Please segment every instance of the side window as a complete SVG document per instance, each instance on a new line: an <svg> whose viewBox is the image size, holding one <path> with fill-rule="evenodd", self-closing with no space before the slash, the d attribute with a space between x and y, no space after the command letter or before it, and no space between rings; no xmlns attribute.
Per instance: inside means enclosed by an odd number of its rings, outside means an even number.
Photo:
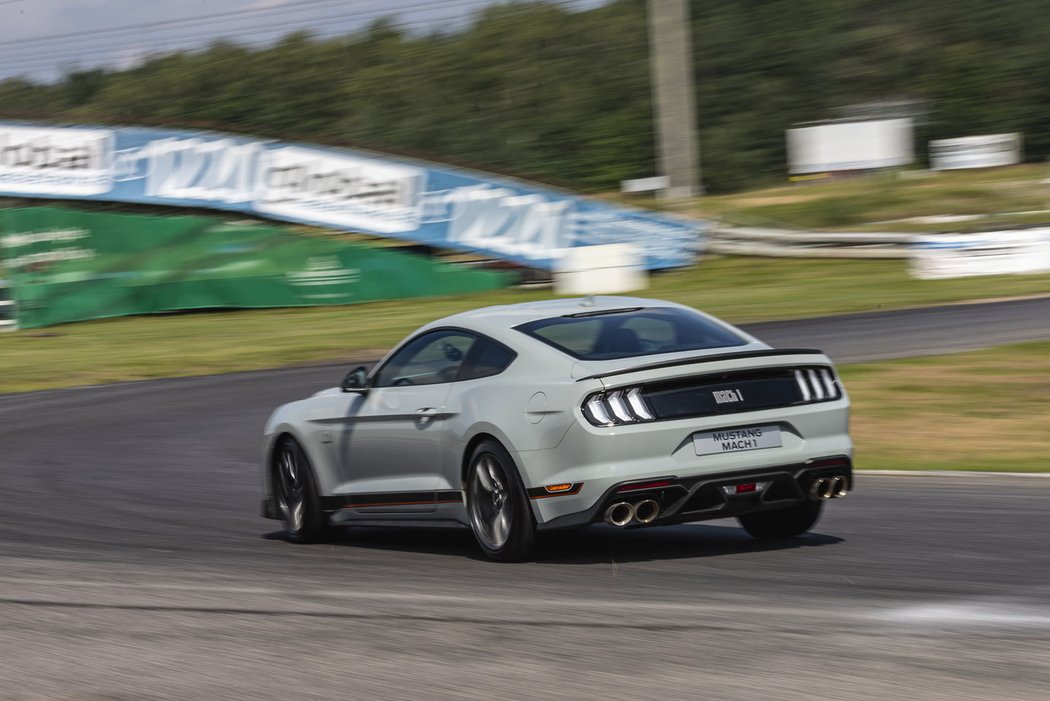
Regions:
<svg viewBox="0 0 1050 701"><path fill-rule="evenodd" d="M411 341L402 348L378 370L374 387L439 384L456 380L464 362L477 340L475 336L462 331L444 330L427 333Z"/></svg>
<svg viewBox="0 0 1050 701"><path fill-rule="evenodd" d="M496 375L506 369L516 356L514 352L495 342L485 338L479 338L475 344L460 372L459 380L471 380Z"/></svg>

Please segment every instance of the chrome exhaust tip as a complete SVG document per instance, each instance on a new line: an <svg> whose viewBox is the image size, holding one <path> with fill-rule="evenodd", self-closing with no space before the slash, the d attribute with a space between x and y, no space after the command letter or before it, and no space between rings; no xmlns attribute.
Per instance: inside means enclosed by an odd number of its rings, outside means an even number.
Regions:
<svg viewBox="0 0 1050 701"><path fill-rule="evenodd" d="M841 476L837 476L832 479L831 496L834 498L846 496L848 492L847 487L847 481L845 477Z"/></svg>
<svg viewBox="0 0 1050 701"><path fill-rule="evenodd" d="M604 520L610 525L618 527L624 527L634 519L635 515L635 507L631 504L627 502L617 502L610 505L606 510L604 514Z"/></svg>
<svg viewBox="0 0 1050 701"><path fill-rule="evenodd" d="M810 490L811 497L822 500L827 500L832 498L833 493L832 478L818 478L813 483Z"/></svg>
<svg viewBox="0 0 1050 701"><path fill-rule="evenodd" d="M641 524L646 525L655 521L659 515L660 509L659 505L654 499L645 499L634 505L635 519Z"/></svg>

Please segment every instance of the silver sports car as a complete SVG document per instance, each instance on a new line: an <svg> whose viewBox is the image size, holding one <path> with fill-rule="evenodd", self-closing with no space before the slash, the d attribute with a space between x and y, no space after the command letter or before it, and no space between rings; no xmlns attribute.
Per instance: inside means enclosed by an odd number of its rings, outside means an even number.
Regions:
<svg viewBox="0 0 1050 701"><path fill-rule="evenodd" d="M618 528L645 527L735 516L750 535L761 539L795 537L815 525L824 501L846 495L853 485L847 398L830 360L818 350L772 348L737 328L687 307L663 301L622 297L599 297L489 307L444 318L424 326L396 346L369 372L362 366L348 373L340 386L279 407L265 424L263 515L283 520L291 540L314 541L338 525L454 522L470 526L483 553L497 560L521 560L532 553L537 532L604 522Z"/></svg>

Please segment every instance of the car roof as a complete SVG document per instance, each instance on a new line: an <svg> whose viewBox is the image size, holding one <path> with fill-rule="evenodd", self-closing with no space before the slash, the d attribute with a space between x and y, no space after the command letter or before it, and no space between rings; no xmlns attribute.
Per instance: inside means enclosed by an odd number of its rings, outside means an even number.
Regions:
<svg viewBox="0 0 1050 701"><path fill-rule="evenodd" d="M533 321L572 314L583 314L629 308L646 307L678 307L682 305L660 300L621 296L606 296L602 295L492 306L464 312L438 320L427 326L463 326L468 327L509 329Z"/></svg>

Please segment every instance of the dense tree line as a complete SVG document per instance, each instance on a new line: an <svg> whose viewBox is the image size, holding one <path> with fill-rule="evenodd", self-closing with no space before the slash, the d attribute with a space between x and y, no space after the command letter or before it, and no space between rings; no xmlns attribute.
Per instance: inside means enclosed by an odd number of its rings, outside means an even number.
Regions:
<svg viewBox="0 0 1050 701"><path fill-rule="evenodd" d="M263 50L220 41L203 51L158 55L130 71L70 69L62 80L48 85L15 78L0 82L0 116L214 127L271 136L300 138L424 156L589 189L611 187L620 179L654 173L653 129L650 99L645 0L617 0L580 13L544 2L491 6L460 29L423 35L403 33L392 22L379 22L360 34L324 39L298 32ZM794 123L837 117L844 106L886 100L912 100L924 109L918 149L929 138L1011 131L1023 131L1029 160L1050 156L1050 14L1041 0L928 0L694 0L692 6L698 115L705 186L722 191L783 179L786 169L784 130Z"/></svg>

